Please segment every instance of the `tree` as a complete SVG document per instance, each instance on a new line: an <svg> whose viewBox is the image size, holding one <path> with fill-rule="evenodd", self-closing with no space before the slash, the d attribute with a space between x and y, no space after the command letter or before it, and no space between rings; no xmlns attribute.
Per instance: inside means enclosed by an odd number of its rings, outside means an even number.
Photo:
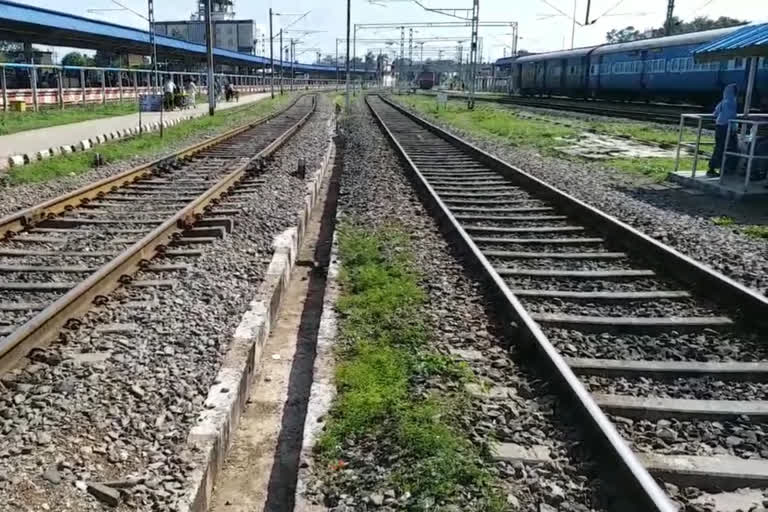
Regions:
<svg viewBox="0 0 768 512"><path fill-rule="evenodd" d="M318 64L331 66L335 65L335 56L330 54L327 54L321 58L318 62Z"/></svg>
<svg viewBox="0 0 768 512"><path fill-rule="evenodd" d="M120 62L120 56L115 52L105 51L101 50L97 50L92 60L93 64L98 67L111 67L115 65L119 66Z"/></svg>
<svg viewBox="0 0 768 512"><path fill-rule="evenodd" d="M365 61L364 59L365 66L365 70L368 71L373 67L376 60L376 57L372 51L368 51L365 56Z"/></svg>
<svg viewBox="0 0 768 512"><path fill-rule="evenodd" d="M606 34L606 39L608 43L622 43L644 38L643 37L639 30L632 26L628 26L622 29L613 29Z"/></svg>
<svg viewBox="0 0 768 512"><path fill-rule="evenodd" d="M743 25L750 22L724 16L714 19L706 17L697 17L688 23L678 17L673 16L671 23L671 34L667 34L664 27L653 28L642 33L631 26L619 30L613 29L606 34L606 40L610 43L618 43L669 35L682 34L714 29Z"/></svg>
<svg viewBox="0 0 768 512"><path fill-rule="evenodd" d="M78 52L71 52L62 57L62 65L67 66L87 66L90 59L85 55Z"/></svg>
<svg viewBox="0 0 768 512"><path fill-rule="evenodd" d="M4 41L0 40L0 61L6 61L11 58L7 55L10 53L15 53L19 52L23 50L23 44L9 41Z"/></svg>

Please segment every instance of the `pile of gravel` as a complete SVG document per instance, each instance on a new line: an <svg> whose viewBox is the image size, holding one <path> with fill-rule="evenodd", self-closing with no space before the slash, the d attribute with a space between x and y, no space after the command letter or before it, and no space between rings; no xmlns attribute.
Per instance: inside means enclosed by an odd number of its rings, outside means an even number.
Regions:
<svg viewBox="0 0 768 512"><path fill-rule="evenodd" d="M576 511L602 510L606 490L592 472L591 463L583 455L578 434L571 424L565 424L560 411L555 413L556 399L542 382L526 372L518 363L517 348L499 334L499 321L490 312L481 284L467 276L460 260L455 257L412 189L398 158L367 111L359 112L343 126L345 145L338 216L366 228L396 225L410 235L413 250L423 276L422 286L428 293L426 312L433 335L431 341L435 350L465 360L481 382L503 392L501 397L473 396L469 415L460 419L463 429L477 446L487 448L492 441L515 443L524 446L544 445L550 451L551 461L540 465L488 461L483 462L499 480L510 510L541 511L569 510ZM307 497L336 511L387 510L432 510L431 504L444 511L475 510L478 497L472 489L462 489L454 503L424 503L408 493L398 494L386 478L399 468L397 447L372 446L350 447L343 457L350 465L339 472L318 465L311 468Z"/></svg>
<svg viewBox="0 0 768 512"><path fill-rule="evenodd" d="M112 294L108 303L87 313L79 327L65 332L65 340L35 354L33 364L2 377L0 408L0 503L14 511L14 504L21 510L102 510L104 506L88 493L87 484L104 482L123 488L119 510L171 510L182 495L197 456L184 451L188 431L195 424L235 329L257 291L272 255L272 238L298 222L296 214L304 203L305 183L292 175L300 158L306 159L308 171L317 169L331 136L327 122L333 111L326 97L313 117L269 162L263 175L264 185L255 193L238 196L245 204L230 236L203 247L203 255L193 259L171 259L169 263L190 262L189 272L138 273L137 279L171 279L177 282L175 288L121 288Z"/></svg>
<svg viewBox="0 0 768 512"><path fill-rule="evenodd" d="M768 294L768 250L765 242L749 238L732 228L716 226L703 215L713 215L712 205L716 204L725 210L724 201L706 196L693 196L695 200L685 199L686 209L681 207L680 193L662 194L634 189L647 180L635 175L609 170L600 164L565 160L542 155L534 150L508 145L495 138L475 135L448 125L421 112L414 112L500 158L544 180L554 186L623 221L666 244L763 294ZM691 205L694 200L698 205Z"/></svg>

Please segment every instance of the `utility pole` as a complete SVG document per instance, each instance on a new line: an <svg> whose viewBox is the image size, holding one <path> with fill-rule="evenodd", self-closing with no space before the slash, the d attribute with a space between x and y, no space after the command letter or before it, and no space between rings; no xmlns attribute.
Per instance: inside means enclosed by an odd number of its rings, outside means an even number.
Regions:
<svg viewBox="0 0 768 512"><path fill-rule="evenodd" d="M405 43L405 27L401 25L400 52L400 62L398 66L397 78L398 86L398 90L399 90L402 77L402 70L404 62L405 56L405 51L404 47Z"/></svg>
<svg viewBox="0 0 768 512"><path fill-rule="evenodd" d="M283 54L284 56L283 45L283 41L282 37L283 33L282 27L279 33L279 39L280 61L281 66L280 73L280 95L284 95L284 86L283 82L284 76L284 59Z"/></svg>
<svg viewBox="0 0 768 512"><path fill-rule="evenodd" d="M353 37L352 58L352 68L354 71L354 67L356 60L357 55L356 54L356 42L357 24L354 24L353 31Z"/></svg>
<svg viewBox="0 0 768 512"><path fill-rule="evenodd" d="M589 17L590 13L591 5L591 0L587 0L587 5L586 9L585 22L584 24L585 26L590 25Z"/></svg>
<svg viewBox="0 0 768 512"><path fill-rule="evenodd" d="M211 116L215 115L216 100L215 96L214 77L213 39L212 14L211 4L212 0L205 0L205 20L206 43L208 67L208 92L209 114Z"/></svg>
<svg viewBox="0 0 768 512"><path fill-rule="evenodd" d="M406 79L409 80L413 72L412 70L413 66L413 28L409 28L409 60L408 73Z"/></svg>
<svg viewBox="0 0 768 512"><path fill-rule="evenodd" d="M338 48L339 40L337 37L336 42L336 56L335 60L336 74L336 85L335 90L338 90L338 86L340 78L339 75L339 59Z"/></svg>
<svg viewBox="0 0 768 512"><path fill-rule="evenodd" d="M284 59L283 61L284 63L290 61L290 45L286 45L284 48ZM284 72L283 75L284 77Z"/></svg>
<svg viewBox="0 0 768 512"><path fill-rule="evenodd" d="M574 7L572 21L571 47L572 50L574 48L575 40L576 19L577 11L577 0L574 0Z"/></svg>
<svg viewBox="0 0 768 512"><path fill-rule="evenodd" d="M290 51L291 73L291 81L290 90L293 91L294 82L295 78L295 70L294 66L295 56L295 43L293 38L291 38L290 43Z"/></svg>
<svg viewBox="0 0 768 512"><path fill-rule="evenodd" d="M156 89L160 87L158 65L157 50L155 34L154 13L154 4L153 0L148 0L148 17L150 32L150 43L152 47L153 57L153 70L155 78L155 85Z"/></svg>
<svg viewBox="0 0 768 512"><path fill-rule="evenodd" d="M271 7L269 10L269 20L270 54L270 86L271 98L274 99L274 70L273 47L273 12Z"/></svg>
<svg viewBox="0 0 768 512"><path fill-rule="evenodd" d="M475 92L476 86L475 81L477 61L479 18L479 0L473 0L472 19L472 28L470 54L470 90L468 100L468 109L470 110L474 109L475 101Z"/></svg>
<svg viewBox="0 0 768 512"><path fill-rule="evenodd" d="M665 24L665 35L668 36L672 35L672 27L674 8L675 3L674 0L668 0L667 12Z"/></svg>
<svg viewBox="0 0 768 512"><path fill-rule="evenodd" d="M351 0L347 0L347 8L346 31L346 71L345 94L345 106L348 113L350 106L350 32L351 10Z"/></svg>

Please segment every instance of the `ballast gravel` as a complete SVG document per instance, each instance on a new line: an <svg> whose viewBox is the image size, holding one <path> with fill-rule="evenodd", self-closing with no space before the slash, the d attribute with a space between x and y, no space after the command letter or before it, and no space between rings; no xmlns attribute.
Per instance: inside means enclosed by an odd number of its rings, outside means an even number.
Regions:
<svg viewBox="0 0 768 512"><path fill-rule="evenodd" d="M421 112L413 112L476 145L480 148L609 214L693 258L763 294L768 294L768 245L763 241L749 238L732 228L714 225L709 218L714 215L728 215L729 204L721 199L698 195L689 197L684 193L661 193L637 187L644 180L633 175L607 169L601 165L546 156L534 150L510 145L491 137L478 136L448 125ZM717 207L722 209L721 214L716 211Z"/></svg>
<svg viewBox="0 0 768 512"><path fill-rule="evenodd" d="M154 160L167 156L183 148L206 140L218 135L232 127L213 130L195 135L173 143L160 151L147 155L133 157L129 159L107 164L76 175L65 176L44 182L15 185L10 185L4 181L0 181L0 217L37 204L43 200L50 199L92 183ZM90 151L93 155L98 152L98 147Z"/></svg>
<svg viewBox="0 0 768 512"><path fill-rule="evenodd" d="M369 114L358 107L343 127L344 163L339 201L339 217L370 229L395 224L409 235L428 296L426 311L434 335L431 341L435 350L465 360L481 383L505 389L502 398L472 397L471 413L460 421L472 441L481 447L488 447L491 442L508 442L527 447L545 446L551 460L540 465L485 461L500 481L510 510L535 512L554 510L582 511L603 510L605 491L600 480L592 472L591 462L584 456L574 423L566 424L557 409L555 397L542 381L523 370L516 360L518 354L513 340L505 340L499 333L499 319L490 314L481 283L470 278L414 192L396 155ZM385 450L389 455L380 460L375 454L382 450L359 445L344 456L354 466L342 471L330 471L320 466L312 466L307 492L309 498L336 512L375 510L477 510L477 497L471 489L463 489L454 503L424 503L407 493L400 495L387 486L386 478L397 466L396 449Z"/></svg>
<svg viewBox="0 0 768 512"><path fill-rule="evenodd" d="M258 191L237 196L243 211L234 218L234 231L225 238L199 247L203 255L179 260L191 266L186 272L139 273L135 279L167 279L173 287L121 288L111 295L109 301L86 314L79 325L64 331L63 340L33 354L31 365L0 378L0 511L34 510L73 511L105 510L105 506L91 494L103 484L116 491L121 503L113 511L172 511L185 492L190 472L198 461L196 454L184 451L187 434L197 419L235 329L257 291L272 256L271 244L275 236L298 222L296 214L304 203L306 183L293 175L300 157L306 160L308 170L317 170L331 137L329 121L333 111L329 100L323 97L313 118L267 164ZM158 263L177 263L173 258Z"/></svg>

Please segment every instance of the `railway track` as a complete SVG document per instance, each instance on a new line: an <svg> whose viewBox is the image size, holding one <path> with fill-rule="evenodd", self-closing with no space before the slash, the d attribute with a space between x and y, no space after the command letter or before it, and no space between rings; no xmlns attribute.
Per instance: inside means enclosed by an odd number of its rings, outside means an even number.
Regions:
<svg viewBox="0 0 768 512"><path fill-rule="evenodd" d="M768 489L768 439L761 425L768 417L768 402L764 400L768 370L762 322L768 312L768 299L754 292L515 167L509 165L382 98L368 96L369 107L412 171L413 181L434 214L484 276L522 339L531 344L565 397L583 413L587 429L599 443L599 452L627 492L637 497L638 510L676 511L668 495L680 501L707 499L713 493L745 487Z"/></svg>
<svg viewBox="0 0 768 512"><path fill-rule="evenodd" d="M477 95L475 100L482 102L569 111L592 115L622 118L664 124L680 124L680 114L687 113L701 113L705 111L702 107L694 107L686 105L665 105L602 101L592 101L564 98L543 98L508 96L493 96ZM465 100L467 96L461 95L450 95L449 98Z"/></svg>
<svg viewBox="0 0 768 512"><path fill-rule="evenodd" d="M180 151L170 157L135 168L6 217L0 220L0 297L0 371L8 370L32 350L54 340L64 326L70 326L95 303L102 303L111 291L122 284L135 287L162 286L162 280L131 281L133 272L162 274L182 270L184 265L174 263L175 256L182 260L199 252L189 248L209 241L231 229L231 216L235 212L237 194L247 193L260 186L259 171L261 159L267 158L295 133L314 112L316 99L315 95L303 95L276 113Z"/></svg>

